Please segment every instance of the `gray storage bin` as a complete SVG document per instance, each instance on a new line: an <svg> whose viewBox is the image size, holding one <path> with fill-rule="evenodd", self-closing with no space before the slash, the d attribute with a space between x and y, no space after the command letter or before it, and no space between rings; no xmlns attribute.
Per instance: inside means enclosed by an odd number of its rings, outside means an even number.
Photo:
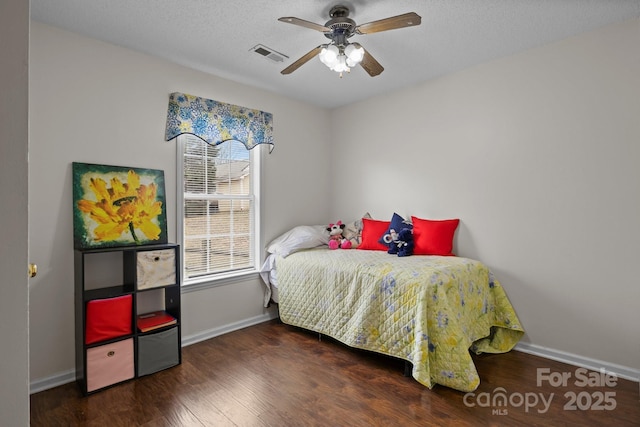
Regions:
<svg viewBox="0 0 640 427"><path fill-rule="evenodd" d="M138 376L146 375L180 364L179 355L178 328L175 327L168 330L138 337L138 352L137 356L138 360Z"/></svg>

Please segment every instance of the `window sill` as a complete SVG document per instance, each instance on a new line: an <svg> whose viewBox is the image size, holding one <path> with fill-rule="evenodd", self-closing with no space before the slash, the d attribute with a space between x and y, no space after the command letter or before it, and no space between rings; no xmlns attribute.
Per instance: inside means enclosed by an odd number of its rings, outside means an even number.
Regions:
<svg viewBox="0 0 640 427"><path fill-rule="evenodd" d="M187 283L183 283L181 288L183 293L193 292L216 287L229 285L231 284L259 278L259 272L255 270L250 270L248 271L239 272L231 274L221 275L213 277L208 277L199 279L195 279Z"/></svg>

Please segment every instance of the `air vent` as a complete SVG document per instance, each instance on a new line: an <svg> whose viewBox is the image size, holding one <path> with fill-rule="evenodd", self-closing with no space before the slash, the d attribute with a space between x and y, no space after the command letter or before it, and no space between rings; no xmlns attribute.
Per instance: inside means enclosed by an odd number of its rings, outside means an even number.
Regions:
<svg viewBox="0 0 640 427"><path fill-rule="evenodd" d="M258 44L249 50L252 51L266 58L275 63L283 63L284 59L288 59L289 57L272 49L260 44Z"/></svg>

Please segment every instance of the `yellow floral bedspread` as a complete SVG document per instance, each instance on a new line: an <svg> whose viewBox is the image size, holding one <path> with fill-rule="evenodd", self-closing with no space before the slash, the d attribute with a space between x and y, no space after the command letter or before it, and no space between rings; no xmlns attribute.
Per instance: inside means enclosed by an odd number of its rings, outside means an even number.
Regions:
<svg viewBox="0 0 640 427"><path fill-rule="evenodd" d="M485 265L478 261L459 257L421 256L397 257L381 251L351 250L331 250L320 248L294 253L285 258L278 257L276 264L280 298L279 305L280 318L285 323L328 335L350 346L397 357L413 363L412 376L420 383L430 388L438 383L465 392L475 390L481 382L469 351L496 353L506 352L512 349L524 333L517 316L503 289Z"/></svg>

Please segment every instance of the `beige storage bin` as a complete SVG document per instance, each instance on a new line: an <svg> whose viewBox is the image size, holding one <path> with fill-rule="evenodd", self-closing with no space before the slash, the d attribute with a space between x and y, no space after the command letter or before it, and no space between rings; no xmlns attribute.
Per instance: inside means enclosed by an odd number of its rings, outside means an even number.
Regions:
<svg viewBox="0 0 640 427"><path fill-rule="evenodd" d="M133 337L125 340L115 342L87 349L86 355L87 361L86 372L87 392L89 392L130 379L134 377L134 352Z"/></svg>
<svg viewBox="0 0 640 427"><path fill-rule="evenodd" d="M176 274L175 249L165 249L160 250L141 251L137 252L137 290L148 289L176 284Z"/></svg>

